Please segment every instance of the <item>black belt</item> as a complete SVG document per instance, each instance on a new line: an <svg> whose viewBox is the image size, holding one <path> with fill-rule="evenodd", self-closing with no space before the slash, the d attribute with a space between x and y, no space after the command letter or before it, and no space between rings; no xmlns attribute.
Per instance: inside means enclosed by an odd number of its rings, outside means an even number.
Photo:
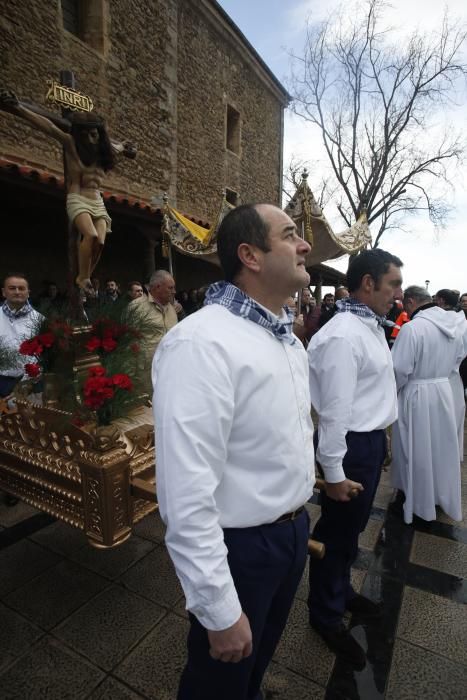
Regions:
<svg viewBox="0 0 467 700"><path fill-rule="evenodd" d="M304 508L303 504L302 506L301 506L297 509L293 511L284 514L277 519L274 523L279 523L293 520L297 517L303 512Z"/></svg>

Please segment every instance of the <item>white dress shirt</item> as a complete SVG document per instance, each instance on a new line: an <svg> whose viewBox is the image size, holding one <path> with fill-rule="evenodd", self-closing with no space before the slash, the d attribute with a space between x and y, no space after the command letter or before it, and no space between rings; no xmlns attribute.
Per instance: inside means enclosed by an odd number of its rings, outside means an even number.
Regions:
<svg viewBox="0 0 467 700"><path fill-rule="evenodd" d="M26 315L21 315L12 319L4 313L0 306L0 339L5 348L18 353L15 365L4 369L0 371L3 376L15 377L22 377L24 373L24 365L28 363L35 363L37 358L30 356L24 356L19 353L19 347L24 340L29 339L39 332L40 323L44 318L40 313L33 309Z"/></svg>
<svg viewBox="0 0 467 700"><path fill-rule="evenodd" d="M319 416L319 443L317 451L317 459L321 464L327 483L337 483L345 479L342 461L347 451L346 438L347 431L366 432L386 428L397 419L397 395L391 354L382 329L374 318L360 317L350 312L337 313L312 339L308 347L309 373L311 401Z"/></svg>
<svg viewBox="0 0 467 700"><path fill-rule="evenodd" d="M153 363L154 406L156 441L157 490L161 516L167 525L166 543L186 596L187 607L207 629L225 629L239 620L241 608L229 570L222 528L247 527L273 522L283 514L301 507L311 496L314 483L314 457L306 354L301 343L290 345L279 340L264 328L214 303L188 317L168 332L160 344Z"/></svg>

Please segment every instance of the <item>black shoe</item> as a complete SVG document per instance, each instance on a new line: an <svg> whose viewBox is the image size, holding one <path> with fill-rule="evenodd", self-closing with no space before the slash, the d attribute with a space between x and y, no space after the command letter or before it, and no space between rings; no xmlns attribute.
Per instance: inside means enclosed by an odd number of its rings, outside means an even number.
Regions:
<svg viewBox="0 0 467 700"><path fill-rule="evenodd" d="M346 609L353 614L359 617L370 619L382 618L382 609L381 605L372 601L364 596L359 594L354 594L356 595L346 602Z"/></svg>
<svg viewBox="0 0 467 700"><path fill-rule="evenodd" d="M366 659L365 654L362 648L349 632L342 624L337 627L325 627L314 623L310 620L310 625L320 636L331 650L338 656L352 663L356 668L361 670L365 667Z"/></svg>
<svg viewBox="0 0 467 700"><path fill-rule="evenodd" d="M5 502L8 507L12 507L16 505L19 501L19 499L9 494L5 494Z"/></svg>

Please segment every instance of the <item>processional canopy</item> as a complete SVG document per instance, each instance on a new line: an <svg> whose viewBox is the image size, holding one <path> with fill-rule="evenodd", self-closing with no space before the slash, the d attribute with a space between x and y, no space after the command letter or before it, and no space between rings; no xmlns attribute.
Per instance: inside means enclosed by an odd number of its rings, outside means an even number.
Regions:
<svg viewBox="0 0 467 700"><path fill-rule="evenodd" d="M299 232L303 231L304 238L311 246L311 250L306 259L306 267L319 264L325 261L338 258L345 254L354 254L366 248L372 241L365 208L361 213L356 222L350 227L339 233L334 232L317 202L308 184L308 172L304 170L301 181L293 197L287 205L284 210L297 225Z"/></svg>
<svg viewBox="0 0 467 700"><path fill-rule="evenodd" d="M308 173L305 169L295 194L284 210L297 225L299 231L311 246L311 250L306 259L307 267L319 264L325 261L338 258L345 254L354 254L366 248L372 242L365 208L361 213L356 222L350 227L339 233L334 232L307 183ZM227 202L224 193L216 216L210 228L204 227L194 222L169 205L167 196L164 195L164 204L163 235L165 240L182 254L200 258L215 264L219 265L217 254L217 231L224 217L234 207Z"/></svg>

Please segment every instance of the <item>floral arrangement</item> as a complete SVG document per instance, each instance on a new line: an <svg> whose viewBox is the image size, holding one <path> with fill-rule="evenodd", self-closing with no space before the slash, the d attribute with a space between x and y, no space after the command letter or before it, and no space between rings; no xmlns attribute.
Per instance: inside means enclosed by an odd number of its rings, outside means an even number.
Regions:
<svg viewBox="0 0 467 700"><path fill-rule="evenodd" d="M40 388L43 383L44 400L48 402L53 397L63 409L72 413L74 424L82 425L97 420L99 425L109 424L111 420L125 416L132 408L142 404L145 399L138 387L139 356L141 332L144 321L127 309L117 308L110 310L106 307L105 315L95 318L90 333L80 334L66 320L55 318L42 321L31 338L23 341L18 352L26 358L35 358L24 366L27 376ZM98 354L100 364L90 369L87 377L80 381L73 372L74 358L87 353Z"/></svg>
<svg viewBox="0 0 467 700"><path fill-rule="evenodd" d="M109 353L116 351L129 350L135 354L139 352L139 344L135 341L141 337L140 332L130 325L119 323L108 317L103 317L95 321L92 327L92 334L85 346L88 351L93 352L98 352L104 362L109 358Z"/></svg>
<svg viewBox="0 0 467 700"><path fill-rule="evenodd" d="M96 412L98 419L98 423L101 425L109 424L112 419L124 414L124 409L128 403L133 403L131 399L127 394L133 390L133 382L127 374L121 373L108 376L104 367L96 366L89 370L88 377L84 383L83 388L84 405L88 408Z"/></svg>
<svg viewBox="0 0 467 700"><path fill-rule="evenodd" d="M71 349L73 329L67 322L55 319L48 321L44 321L39 328L39 332L35 336L28 340L23 341L19 348L20 354L35 358L35 362L25 364L25 371L30 378L36 378L42 373L48 372L55 369L60 357Z"/></svg>

